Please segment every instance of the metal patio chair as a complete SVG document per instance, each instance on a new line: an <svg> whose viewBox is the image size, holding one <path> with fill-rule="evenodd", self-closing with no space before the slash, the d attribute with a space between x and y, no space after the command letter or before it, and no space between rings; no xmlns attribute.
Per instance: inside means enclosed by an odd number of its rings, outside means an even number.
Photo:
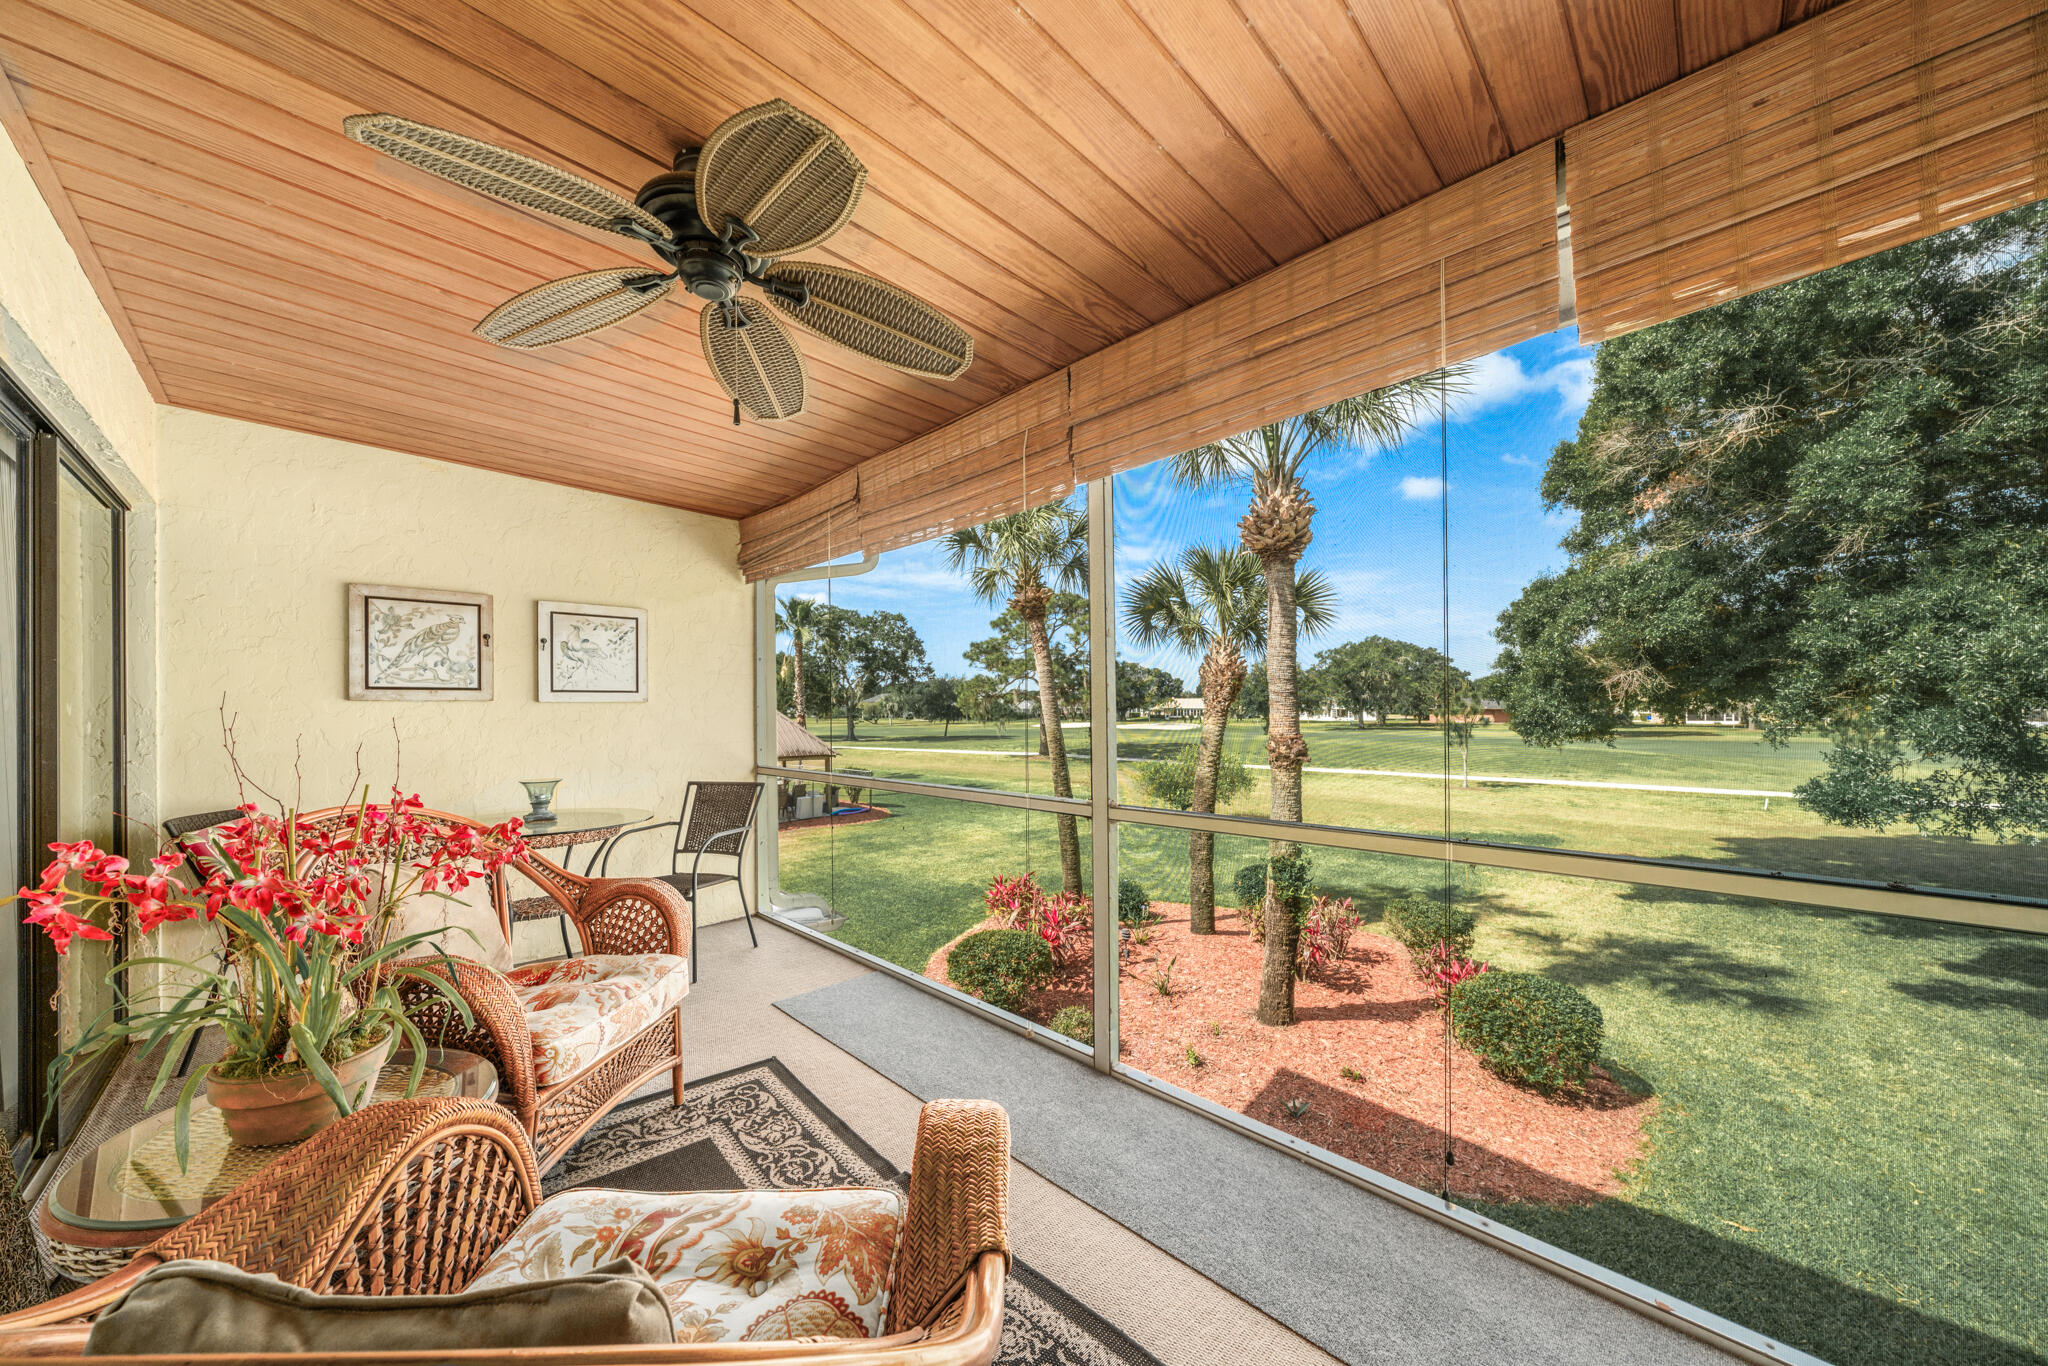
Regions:
<svg viewBox="0 0 2048 1366"><path fill-rule="evenodd" d="M697 980L696 927L700 890L727 883L734 884L741 901L751 944L759 947L744 886L744 852L753 830L762 788L758 782L691 782L687 786L679 820L645 825L621 832L607 845L599 876L608 876L609 859L623 841L634 835L671 828L677 831L670 874L655 877L687 898L691 914L691 981ZM733 859L732 872L705 872L702 865L707 857ZM689 872L682 869L685 856L690 856Z"/></svg>

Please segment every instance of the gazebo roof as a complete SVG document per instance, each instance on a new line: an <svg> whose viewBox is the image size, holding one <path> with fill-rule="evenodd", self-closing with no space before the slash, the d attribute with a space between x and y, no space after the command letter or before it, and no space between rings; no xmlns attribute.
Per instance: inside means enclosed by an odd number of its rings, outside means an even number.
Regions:
<svg viewBox="0 0 2048 1366"><path fill-rule="evenodd" d="M833 747L779 711L776 716L776 740L778 760L837 757Z"/></svg>

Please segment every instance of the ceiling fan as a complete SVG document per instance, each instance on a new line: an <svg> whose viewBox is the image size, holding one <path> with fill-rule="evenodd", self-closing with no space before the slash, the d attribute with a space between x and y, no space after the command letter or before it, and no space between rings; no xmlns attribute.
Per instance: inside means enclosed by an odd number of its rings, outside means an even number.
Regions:
<svg viewBox="0 0 2048 1366"><path fill-rule="evenodd" d="M742 409L761 421L791 417L806 405L806 372L803 357L768 305L834 342L903 372L951 381L972 364L973 338L946 315L907 292L862 272L831 265L780 259L823 242L849 220L868 174L845 142L822 123L778 99L741 111L718 126L701 149L684 149L669 170L643 184L634 200L542 161L463 135L388 114L358 114L343 120L346 136L409 164L499 200L640 240L660 258L661 269L609 268L567 276L516 294L475 325L474 333L504 347L533 348L578 338L623 321L670 294L677 282L703 302L699 338L713 375L734 401L735 425Z"/></svg>

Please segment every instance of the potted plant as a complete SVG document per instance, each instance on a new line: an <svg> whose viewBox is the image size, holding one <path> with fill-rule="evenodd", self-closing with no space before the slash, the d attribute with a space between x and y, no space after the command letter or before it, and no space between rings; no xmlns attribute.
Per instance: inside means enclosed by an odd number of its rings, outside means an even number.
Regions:
<svg viewBox="0 0 2048 1366"><path fill-rule="evenodd" d="M420 798L394 792L388 804L361 799L340 819L305 820L289 809L270 815L247 803L239 820L211 829L197 860L208 876L195 886L179 851L158 853L144 874L87 841L49 846L56 857L18 898L31 908L23 919L44 929L61 955L75 938L111 940L114 925L130 914L144 935L172 922L201 921L212 933L212 963L164 956L128 958L108 976L130 1007L123 1019L110 1009L51 1064L51 1097L81 1061L129 1040L164 1051L150 1096L161 1093L187 1040L206 1026L219 1027L227 1043L222 1058L187 1081L178 1098L174 1137L181 1165L188 1151L191 1102L202 1083L234 1142L252 1146L294 1142L362 1106L400 1036L413 1047L408 1095L422 1078L426 1045L401 1000L400 984L416 982L470 1022L470 1013L448 979L430 970L445 959L404 955L444 929L400 932L398 909L414 896L448 896L527 852L517 819L486 829L425 816ZM140 1005L121 979L145 967L168 970L153 1005Z"/></svg>

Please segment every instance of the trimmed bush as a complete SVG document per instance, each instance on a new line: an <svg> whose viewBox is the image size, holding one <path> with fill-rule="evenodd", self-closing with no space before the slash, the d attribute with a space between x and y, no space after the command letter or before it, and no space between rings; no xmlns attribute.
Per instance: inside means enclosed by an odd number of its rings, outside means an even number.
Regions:
<svg viewBox="0 0 2048 1366"><path fill-rule="evenodd" d="M1582 993L1567 984L1538 974L1490 970L1459 983L1449 992L1456 1038L1496 1074L1546 1092L1582 1088L1600 1051L1604 1025L1601 1010Z"/></svg>
<svg viewBox="0 0 2048 1366"><path fill-rule="evenodd" d="M1134 880L1126 878L1119 881L1117 911L1119 922L1135 927L1144 924L1150 916L1150 896L1146 889Z"/></svg>
<svg viewBox="0 0 2048 1366"><path fill-rule="evenodd" d="M1053 1031L1076 1040L1082 1044L1093 1046L1093 1015L1088 1008L1076 1005L1061 1008L1052 1018L1050 1025Z"/></svg>
<svg viewBox="0 0 2048 1366"><path fill-rule="evenodd" d="M1241 910L1253 910L1259 908L1263 903L1267 874L1267 865L1263 862L1241 866L1234 875L1232 884L1236 899L1235 903Z"/></svg>
<svg viewBox="0 0 2048 1366"><path fill-rule="evenodd" d="M1407 948L1419 971L1439 942L1449 942L1455 957L1469 958L1476 927L1476 915L1470 910L1454 906L1447 911L1440 901L1424 897L1411 897L1391 901L1383 908L1387 932Z"/></svg>
<svg viewBox="0 0 2048 1366"><path fill-rule="evenodd" d="M948 959L947 974L955 986L1000 1009L1016 1013L1021 1010L1029 993L1054 978L1056 969L1052 948L1038 934L1018 929L990 929L967 936L954 947Z"/></svg>

